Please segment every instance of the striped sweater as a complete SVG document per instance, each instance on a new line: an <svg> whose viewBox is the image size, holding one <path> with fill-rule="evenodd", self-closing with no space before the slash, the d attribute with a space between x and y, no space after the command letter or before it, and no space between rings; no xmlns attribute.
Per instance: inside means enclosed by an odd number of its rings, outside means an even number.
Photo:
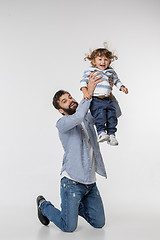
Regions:
<svg viewBox="0 0 160 240"><path fill-rule="evenodd" d="M108 97L110 94L112 90L112 86L109 83L109 77L112 77L113 81L113 83L120 91L121 86L124 86L120 80L119 80L117 75L115 71L112 69L107 69L103 71L97 68L92 67L85 71L84 70L84 74L82 80L80 82L80 89L84 88L82 87L87 87L87 85L89 81L89 77L92 72L95 71L96 73L99 72L102 77L103 81L97 84L94 91L93 96L104 96Z"/></svg>

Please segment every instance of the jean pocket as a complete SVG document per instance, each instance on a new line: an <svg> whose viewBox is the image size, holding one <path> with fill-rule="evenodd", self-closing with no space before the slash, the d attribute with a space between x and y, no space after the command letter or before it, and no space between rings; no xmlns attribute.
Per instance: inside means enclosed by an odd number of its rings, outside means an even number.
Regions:
<svg viewBox="0 0 160 240"><path fill-rule="evenodd" d="M68 179L65 177L64 176L61 180L61 187L65 187L68 183Z"/></svg>
<svg viewBox="0 0 160 240"><path fill-rule="evenodd" d="M70 186L74 186L78 184L79 183L75 181L67 178L65 177L64 176L61 180L61 187L65 188Z"/></svg>
<svg viewBox="0 0 160 240"><path fill-rule="evenodd" d="M77 185L79 183L75 181L73 181L75 180L68 179L68 185Z"/></svg>

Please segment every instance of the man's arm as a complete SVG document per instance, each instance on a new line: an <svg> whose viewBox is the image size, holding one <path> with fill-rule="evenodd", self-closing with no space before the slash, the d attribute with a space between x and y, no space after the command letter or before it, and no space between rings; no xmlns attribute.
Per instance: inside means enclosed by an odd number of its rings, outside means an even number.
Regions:
<svg viewBox="0 0 160 240"><path fill-rule="evenodd" d="M65 132L69 130L82 123L83 120L88 111L90 105L91 99L89 100L82 100L77 108L75 113L71 115L66 115L64 116L60 119L58 121L56 125L56 126L60 132Z"/></svg>
<svg viewBox="0 0 160 240"><path fill-rule="evenodd" d="M77 108L75 113L71 115L66 115L60 119L58 121L56 125L59 131L61 132L65 132L69 130L82 123L83 120L88 111L90 105L91 99L89 100L82 100ZM93 93L95 88L98 83L104 81L100 79L103 77L98 74L100 73L93 74L96 72L92 72L94 73L91 73L90 78L89 76L88 90L91 95L91 97Z"/></svg>
<svg viewBox="0 0 160 240"><path fill-rule="evenodd" d="M82 87L81 89L83 93L83 99L87 99L87 100L91 98L93 96L89 95L87 87Z"/></svg>

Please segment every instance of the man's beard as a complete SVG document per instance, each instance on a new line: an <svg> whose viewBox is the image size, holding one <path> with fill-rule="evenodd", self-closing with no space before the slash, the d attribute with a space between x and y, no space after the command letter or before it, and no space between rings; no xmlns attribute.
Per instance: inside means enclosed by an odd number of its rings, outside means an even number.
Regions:
<svg viewBox="0 0 160 240"><path fill-rule="evenodd" d="M74 101L72 101L69 106L69 108L62 108L61 106L61 110L62 109L69 115L71 115L75 113L78 106L78 103ZM74 107L75 108L71 108L71 106L73 103L76 104ZM64 115L64 114L63 113L63 115Z"/></svg>

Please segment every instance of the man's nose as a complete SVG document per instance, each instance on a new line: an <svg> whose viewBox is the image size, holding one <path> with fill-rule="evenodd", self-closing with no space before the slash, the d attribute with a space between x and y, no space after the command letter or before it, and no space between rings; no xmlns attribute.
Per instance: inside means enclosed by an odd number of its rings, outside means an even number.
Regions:
<svg viewBox="0 0 160 240"><path fill-rule="evenodd" d="M72 100L73 99L69 99L69 104L71 104Z"/></svg>

